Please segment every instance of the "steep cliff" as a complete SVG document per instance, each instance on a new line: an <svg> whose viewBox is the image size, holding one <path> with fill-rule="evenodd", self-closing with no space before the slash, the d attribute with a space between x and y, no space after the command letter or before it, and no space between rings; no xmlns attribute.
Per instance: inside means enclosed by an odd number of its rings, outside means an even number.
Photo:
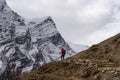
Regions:
<svg viewBox="0 0 120 80"><path fill-rule="evenodd" d="M75 53L68 45L62 37L58 31L54 22L51 17L45 17L45 18L29 20L24 18L20 16L9 8L5 0L0 0L0 80L9 80L13 78L13 77L22 73L29 72L34 69L46 63L56 60L60 60L60 54L59 56L60 49L61 47L65 48L67 52L66 57L68 57L74 54Z"/></svg>

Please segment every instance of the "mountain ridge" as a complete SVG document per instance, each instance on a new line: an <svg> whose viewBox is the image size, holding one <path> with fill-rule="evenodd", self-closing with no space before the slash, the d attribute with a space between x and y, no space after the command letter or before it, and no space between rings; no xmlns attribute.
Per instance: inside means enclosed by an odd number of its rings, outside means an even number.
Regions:
<svg viewBox="0 0 120 80"><path fill-rule="evenodd" d="M89 48L89 46L81 44L71 43L73 42L68 42L69 46L78 53Z"/></svg>
<svg viewBox="0 0 120 80"><path fill-rule="evenodd" d="M77 54L62 61L57 62L57 61L46 64L31 72L26 74L24 74L15 78L14 80L29 80L33 79L38 80L72 80L119 80L120 78L120 66L119 62L120 58L120 33L98 44L94 45L88 49Z"/></svg>
<svg viewBox="0 0 120 80"><path fill-rule="evenodd" d="M17 75L19 75L23 73L29 72L32 70L37 68L37 67L52 61L60 60L60 56L59 51L60 53L60 48L65 48L67 52L66 57L68 57L75 54L75 51L69 47L69 46L65 41L57 29L55 23L51 17L46 17L41 19L35 20L28 20L22 17L10 9L6 2L6 0L0 0L0 65L0 80L12 80L13 77Z"/></svg>

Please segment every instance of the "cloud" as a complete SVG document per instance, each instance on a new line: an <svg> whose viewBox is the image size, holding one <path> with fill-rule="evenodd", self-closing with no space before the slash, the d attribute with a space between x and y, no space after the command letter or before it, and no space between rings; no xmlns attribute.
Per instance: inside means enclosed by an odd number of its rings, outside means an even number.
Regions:
<svg viewBox="0 0 120 80"><path fill-rule="evenodd" d="M113 36L116 34L118 34L120 31L120 25L119 27L120 23L113 22L115 23L110 23L106 25L103 27L101 27L103 28L94 32L89 35L88 36L88 37L83 39L84 43L92 45L90 44L92 43L96 43L94 44L101 42L101 41ZM86 40L89 39L89 41Z"/></svg>
<svg viewBox="0 0 120 80"><path fill-rule="evenodd" d="M46 16L52 16L56 24L58 29L62 35L65 39L75 43L85 44L89 44L89 45L97 43L109 37L111 36L109 35L114 35L119 32L120 28L119 29L120 9L120 1L118 0L7 0L7 1L9 5L13 10L18 12L21 15L28 18L40 18Z"/></svg>

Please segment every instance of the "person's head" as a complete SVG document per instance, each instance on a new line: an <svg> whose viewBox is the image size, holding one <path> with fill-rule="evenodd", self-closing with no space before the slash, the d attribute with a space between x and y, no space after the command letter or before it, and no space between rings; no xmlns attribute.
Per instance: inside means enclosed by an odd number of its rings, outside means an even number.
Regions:
<svg viewBox="0 0 120 80"><path fill-rule="evenodd" d="M61 48L61 50L64 50L64 48Z"/></svg>

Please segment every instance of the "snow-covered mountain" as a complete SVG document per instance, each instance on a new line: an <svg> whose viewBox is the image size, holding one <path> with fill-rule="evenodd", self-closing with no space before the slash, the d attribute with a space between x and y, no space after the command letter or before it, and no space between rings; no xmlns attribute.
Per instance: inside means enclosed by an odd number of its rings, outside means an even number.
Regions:
<svg viewBox="0 0 120 80"><path fill-rule="evenodd" d="M28 72L42 65L51 61L58 60L60 59L60 54L59 56L60 49L61 47L65 48L67 52L66 57L68 57L72 55L74 55L75 51L71 49L67 43L64 40L58 31L56 27L54 22L51 17L45 17L45 18L29 20L24 18L20 16L9 8L5 0L0 0L0 80L11 80L13 77L22 73Z"/></svg>
<svg viewBox="0 0 120 80"><path fill-rule="evenodd" d="M76 44L71 42L68 42L69 45L74 51L79 52L80 52L89 48L89 46L80 44Z"/></svg>

